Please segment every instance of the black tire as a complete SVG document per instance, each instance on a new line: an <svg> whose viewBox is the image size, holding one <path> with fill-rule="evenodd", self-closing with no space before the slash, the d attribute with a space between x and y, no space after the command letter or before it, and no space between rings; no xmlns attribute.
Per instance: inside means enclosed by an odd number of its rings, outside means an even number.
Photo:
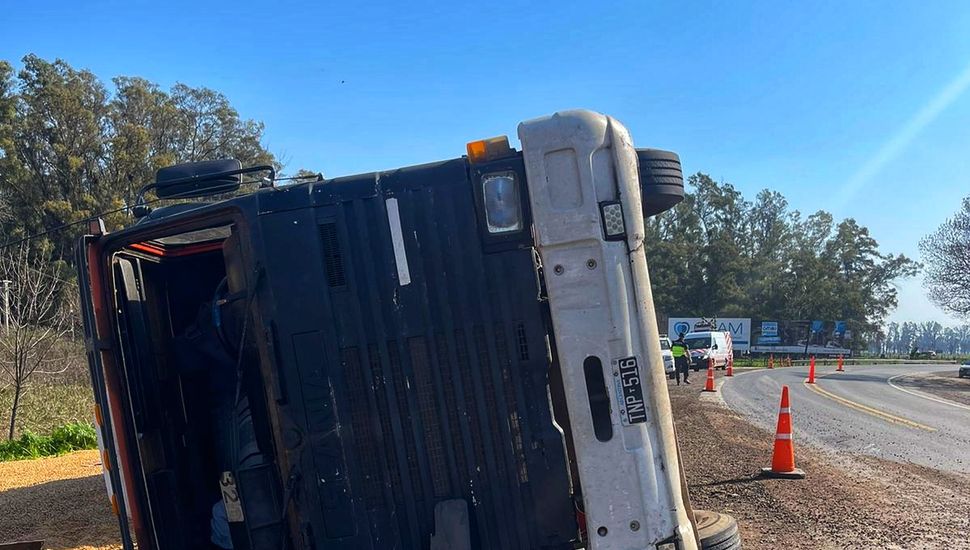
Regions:
<svg viewBox="0 0 970 550"><path fill-rule="evenodd" d="M694 514L696 527L700 538L700 545L703 550L736 550L742 547L737 521L732 517L727 515L705 510L695 510Z"/></svg>
<svg viewBox="0 0 970 550"><path fill-rule="evenodd" d="M678 154L672 152L654 149L637 149L637 154L643 211L644 218L658 214L671 208L684 199L684 182L681 164Z"/></svg>

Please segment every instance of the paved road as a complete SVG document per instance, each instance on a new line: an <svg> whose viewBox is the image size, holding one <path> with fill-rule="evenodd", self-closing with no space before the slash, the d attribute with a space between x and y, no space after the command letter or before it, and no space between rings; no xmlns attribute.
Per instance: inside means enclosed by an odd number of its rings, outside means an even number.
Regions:
<svg viewBox="0 0 970 550"><path fill-rule="evenodd" d="M898 375L916 375L952 371L956 365L896 365L856 366L846 366L847 372L837 374L834 367L817 367L817 386L811 389L803 383L807 376L807 366L744 372L724 382L720 392L728 406L746 416L758 426L774 432L782 385L788 384L791 396L796 456L798 444L803 442L842 452L860 453L900 462L908 462L947 471L970 473L970 406L946 401L899 384Z"/></svg>

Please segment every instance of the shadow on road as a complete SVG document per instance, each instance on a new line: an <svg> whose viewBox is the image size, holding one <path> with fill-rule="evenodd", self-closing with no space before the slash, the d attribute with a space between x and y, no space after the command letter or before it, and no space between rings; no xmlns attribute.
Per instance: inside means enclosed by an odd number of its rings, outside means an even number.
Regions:
<svg viewBox="0 0 970 550"><path fill-rule="evenodd" d="M0 493L0 542L9 542L21 540L45 540L44 549L68 549L80 547L109 548L119 548L118 525L110 510L102 475L92 475L86 477L56 480L27 487L13 488Z"/></svg>

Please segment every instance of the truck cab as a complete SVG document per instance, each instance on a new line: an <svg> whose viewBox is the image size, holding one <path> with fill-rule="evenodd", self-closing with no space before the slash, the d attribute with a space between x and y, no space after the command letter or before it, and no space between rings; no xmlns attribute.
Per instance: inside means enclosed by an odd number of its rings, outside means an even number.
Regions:
<svg viewBox="0 0 970 550"><path fill-rule="evenodd" d="M275 187L272 167L243 167L229 160L164 168L144 193L180 203L151 211L147 200L138 206L139 222L110 234L96 221L78 244L77 260L90 368L111 504L118 517L124 548L349 549L682 549L739 547L736 523L725 516L693 513L677 448L643 244L644 218L667 210L683 197L683 178L676 153L634 147L628 131L614 118L587 111L568 111L519 124L520 152L503 137L471 142L461 158L397 169ZM261 188L239 194L250 179Z"/></svg>

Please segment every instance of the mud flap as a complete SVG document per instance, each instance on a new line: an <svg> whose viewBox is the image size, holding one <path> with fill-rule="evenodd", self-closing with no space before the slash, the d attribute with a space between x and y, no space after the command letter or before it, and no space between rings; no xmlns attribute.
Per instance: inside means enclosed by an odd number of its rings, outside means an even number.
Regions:
<svg viewBox="0 0 970 550"><path fill-rule="evenodd" d="M452 499L439 502L435 505L434 513L435 523L435 532L431 537L430 550L471 550L469 515L467 503L464 499Z"/></svg>

